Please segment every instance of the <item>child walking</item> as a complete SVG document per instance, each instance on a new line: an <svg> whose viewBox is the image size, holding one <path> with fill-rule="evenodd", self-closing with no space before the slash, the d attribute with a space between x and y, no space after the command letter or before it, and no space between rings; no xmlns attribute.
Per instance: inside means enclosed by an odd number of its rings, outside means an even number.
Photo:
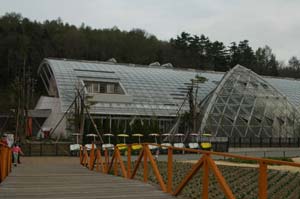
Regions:
<svg viewBox="0 0 300 199"><path fill-rule="evenodd" d="M17 166L19 154L20 154L24 155L20 147L16 144L14 144L12 148L13 156L14 166Z"/></svg>

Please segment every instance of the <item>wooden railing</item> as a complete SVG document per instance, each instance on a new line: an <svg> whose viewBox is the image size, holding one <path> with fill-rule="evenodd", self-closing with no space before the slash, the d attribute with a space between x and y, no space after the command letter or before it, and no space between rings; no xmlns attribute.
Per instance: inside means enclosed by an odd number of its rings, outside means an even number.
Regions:
<svg viewBox="0 0 300 199"><path fill-rule="evenodd" d="M4 181L4 180L8 175L11 171L12 167L12 153L10 148L1 142L0 143L0 183Z"/></svg>
<svg viewBox="0 0 300 199"><path fill-rule="evenodd" d="M212 157L211 155L255 161L259 164L258 173L259 171L258 186L258 199L267 199L267 189L268 185L267 178L267 166L271 164L282 165L287 165L296 167L300 167L299 163L290 162L275 160L236 155L226 153L207 151L185 148L179 148L170 146L166 147L168 151L167 168L167 182L164 182L159 170L156 162L149 148L149 145L153 145L161 148L163 145L144 143L142 148L136 161L133 170L131 167L131 148L133 144L127 144L127 167L124 163L119 149L115 147L111 158L107 149L104 152L104 160L99 149L95 149L93 144L92 150L88 151L84 148L80 150L80 163L92 170L100 171L99 167L101 167L101 172L108 174L113 170L114 175L117 175L120 167L122 176L129 179L133 179L136 175L139 165L143 162L143 181L148 182L148 163L152 166L154 174L163 192L167 192L175 196L179 195L184 188L201 167L203 167L202 186L202 198L208 198L209 194L209 174L212 173L215 177L220 187L227 198L234 199L235 197L232 191ZM198 154L202 156L187 173L180 183L173 190L173 154L175 150Z"/></svg>

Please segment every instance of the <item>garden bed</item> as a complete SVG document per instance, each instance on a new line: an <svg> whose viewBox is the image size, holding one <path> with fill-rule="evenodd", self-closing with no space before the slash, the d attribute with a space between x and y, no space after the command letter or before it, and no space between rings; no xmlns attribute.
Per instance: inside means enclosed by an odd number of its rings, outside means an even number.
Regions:
<svg viewBox="0 0 300 199"><path fill-rule="evenodd" d="M254 199L258 198L258 169L254 167L245 167L222 165L217 165L237 199ZM275 170L270 169L268 172L268 198L278 198L293 199L300 198L300 176L299 172L294 172ZM200 169L198 173L191 179L180 195L186 198L194 199L195 198L201 198L202 180L202 169ZM174 162L173 167L173 191L191 168L193 164L189 162ZM220 199L226 198L219 187L218 183L212 173L209 174L209 198ZM167 162L160 161L162 162L157 162L160 172L165 182L167 182ZM149 164L149 173L148 182L156 184L158 183L151 167ZM143 180L143 164L141 164L136 175L135 179Z"/></svg>

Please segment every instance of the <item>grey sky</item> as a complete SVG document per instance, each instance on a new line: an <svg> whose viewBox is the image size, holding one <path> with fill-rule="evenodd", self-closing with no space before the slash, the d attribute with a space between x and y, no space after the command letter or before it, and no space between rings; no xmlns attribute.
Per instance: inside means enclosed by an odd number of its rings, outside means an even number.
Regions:
<svg viewBox="0 0 300 199"><path fill-rule="evenodd" d="M84 0L0 0L0 15L12 11L20 13L25 17L42 21L49 19L54 19L61 17L63 21L79 26L82 22L94 28L109 28L116 26L123 30L129 30L133 28L141 28L155 35L160 39L167 40L179 34L184 31L194 34L204 34L212 40L216 40L221 41L228 45L233 41L238 41L246 39L250 40L250 45L255 49L260 46L268 45L272 48L278 59L287 61L292 56L296 56L300 57L300 1L296 0L150 0Z"/></svg>

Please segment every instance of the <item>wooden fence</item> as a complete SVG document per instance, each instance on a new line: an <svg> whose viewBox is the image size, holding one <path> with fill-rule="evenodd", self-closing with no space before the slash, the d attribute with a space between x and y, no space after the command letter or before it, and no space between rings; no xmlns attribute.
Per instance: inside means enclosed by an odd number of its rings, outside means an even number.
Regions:
<svg viewBox="0 0 300 199"><path fill-rule="evenodd" d="M12 169L12 153L10 148L6 145L1 142L0 143L0 183L4 181L4 179L8 176Z"/></svg>
<svg viewBox="0 0 300 199"><path fill-rule="evenodd" d="M121 170L121 174L124 178L133 179L135 178L139 165L143 163L143 181L148 182L148 165L152 166L156 178L162 190L176 196L180 194L183 189L200 168L203 168L202 185L202 198L208 198L209 194L209 174L212 173L215 177L226 198L233 199L235 197L232 191L212 157L213 156L220 156L230 158L234 158L246 160L256 161L259 166L258 170L259 174L258 183L258 199L267 199L268 195L267 194L268 185L267 178L267 166L271 164L283 165L287 165L296 167L300 167L300 164L296 163L261 158L257 158L226 153L207 151L185 148L178 148L170 146L165 146L168 150L167 168L168 167L167 181L165 182L161 175L154 157L149 149L149 145L160 147L164 147L163 145L143 143L139 155L132 170L131 154L132 146L136 145L138 144L131 144L127 145L127 165L124 164L119 148L115 147L112 156L109 156L108 150L102 151L98 148L94 149L94 144L89 152L85 147L80 150L80 163L92 170L100 171L108 174L112 172L115 175L119 175L119 169ZM178 186L173 188L173 154L175 150L183 151L191 153L195 153L201 155L200 158L186 174Z"/></svg>

